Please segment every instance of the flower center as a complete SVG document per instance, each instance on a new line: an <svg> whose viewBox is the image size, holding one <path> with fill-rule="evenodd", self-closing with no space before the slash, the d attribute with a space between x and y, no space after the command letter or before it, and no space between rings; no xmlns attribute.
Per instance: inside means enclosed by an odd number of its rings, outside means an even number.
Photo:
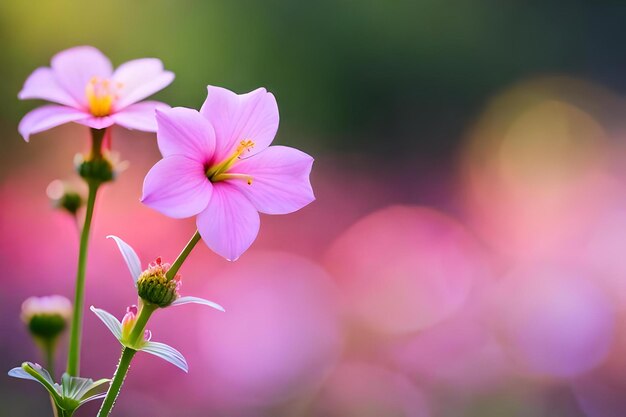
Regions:
<svg viewBox="0 0 626 417"><path fill-rule="evenodd" d="M206 169L206 176L211 182L215 182L233 179L246 181L248 185L252 185L253 177L247 174L231 173L227 172L241 157L244 152L249 152L256 144L251 140L247 139L245 140L241 140L235 151L230 156L220 163Z"/></svg>
<svg viewBox="0 0 626 417"><path fill-rule="evenodd" d="M99 117L108 116L111 112L112 106L119 96L118 97L118 92L123 86L124 84L95 76L94 75L88 83L85 89L85 92L89 107L89 111L95 116Z"/></svg>

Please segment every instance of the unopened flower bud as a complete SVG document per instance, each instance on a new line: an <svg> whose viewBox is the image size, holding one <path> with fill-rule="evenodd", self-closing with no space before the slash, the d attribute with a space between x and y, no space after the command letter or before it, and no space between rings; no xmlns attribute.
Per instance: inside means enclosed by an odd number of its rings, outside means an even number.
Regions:
<svg viewBox="0 0 626 417"><path fill-rule="evenodd" d="M74 161L78 174L88 182L103 183L111 181L114 179L114 168L112 163L108 158L101 156L93 158L89 157L86 158L85 155L77 154Z"/></svg>
<svg viewBox="0 0 626 417"><path fill-rule="evenodd" d="M170 266L168 263L162 263L161 258L157 258L155 263L151 263L147 269L141 273L137 281L138 295L145 301L149 303L154 304L160 307L167 307L179 297L180 280L178 276L173 279L167 279L166 274Z"/></svg>
<svg viewBox="0 0 626 417"><path fill-rule="evenodd" d="M34 337L46 342L53 342L65 329L72 313L72 307L71 303L67 298L57 295L52 296L36 297L31 297L24 301L22 308L21 318L28 327L30 332Z"/></svg>
<svg viewBox="0 0 626 417"><path fill-rule="evenodd" d="M138 309L136 305L131 305L133 306L127 307L126 313L121 322L122 326L122 335L123 339L127 340L132 330L137 319L137 315Z"/></svg>
<svg viewBox="0 0 626 417"><path fill-rule="evenodd" d="M70 215L76 215L77 211L84 205L84 197L73 187L71 185L60 180L54 180L47 187L46 192L54 207L60 209L67 211Z"/></svg>

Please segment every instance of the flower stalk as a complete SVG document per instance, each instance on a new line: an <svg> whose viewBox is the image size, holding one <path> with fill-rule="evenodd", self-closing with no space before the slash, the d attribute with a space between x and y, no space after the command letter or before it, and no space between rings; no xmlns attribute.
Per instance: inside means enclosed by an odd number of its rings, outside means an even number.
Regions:
<svg viewBox="0 0 626 417"><path fill-rule="evenodd" d="M122 335L123 348L120 359L113 378L105 398L99 411L97 417L108 417L120 392L125 378L127 374L133 357L146 343L145 338L146 326L151 316L159 307L158 305L141 300L141 306L129 335L125 341ZM197 229L194 234L179 255L166 274L167 279L171 280L175 278L178 271L196 245L202 239Z"/></svg>
<svg viewBox="0 0 626 417"><path fill-rule="evenodd" d="M171 266L166 275L167 279L170 280L174 278L179 270L183 263L201 238L200 234L197 229L194 234Z"/></svg>
<svg viewBox="0 0 626 417"><path fill-rule="evenodd" d="M124 381L129 370L132 359L137 351L128 347L123 347L120 359L106 396L96 417L105 417L109 415L119 394Z"/></svg>
<svg viewBox="0 0 626 417"><path fill-rule="evenodd" d="M80 367L80 357L82 333L82 327L84 308L84 293L89 239L95 204L98 190L101 183L100 181L86 178L88 186L88 195L85 218L80 238L78 262L75 290L74 307L70 335L67 366L67 373L71 376L78 376ZM90 160L95 161L103 159L101 148L105 131L92 129L92 147L90 155Z"/></svg>

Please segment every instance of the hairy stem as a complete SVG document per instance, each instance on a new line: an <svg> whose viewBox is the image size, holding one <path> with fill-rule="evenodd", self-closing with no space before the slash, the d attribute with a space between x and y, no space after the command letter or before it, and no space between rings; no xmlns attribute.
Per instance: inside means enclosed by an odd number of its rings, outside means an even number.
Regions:
<svg viewBox="0 0 626 417"><path fill-rule="evenodd" d="M192 250L194 248L201 238L200 233L196 230L194 234L172 265L166 274L166 278L169 280L173 279L180 268Z"/></svg>
<svg viewBox="0 0 626 417"><path fill-rule="evenodd" d="M108 390L97 417L108 417L120 392L123 383L129 368L132 359L137 351L125 346L122 350L122 354L117 368L110 386ZM138 345L143 338L144 333L147 322L158 306L149 303L143 302L136 321L127 341L134 345ZM202 237L197 230L173 264L165 277L172 280L192 250Z"/></svg>
<svg viewBox="0 0 626 417"><path fill-rule="evenodd" d="M137 351L124 346L122 350L121 356L115 373L108 390L105 398L97 415L97 417L107 417L110 413L118 396L130 366L132 359Z"/></svg>

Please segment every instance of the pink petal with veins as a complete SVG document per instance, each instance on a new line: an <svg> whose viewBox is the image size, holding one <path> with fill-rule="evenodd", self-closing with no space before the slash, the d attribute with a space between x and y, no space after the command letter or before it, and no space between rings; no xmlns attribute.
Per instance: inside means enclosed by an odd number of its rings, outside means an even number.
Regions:
<svg viewBox="0 0 626 417"><path fill-rule="evenodd" d="M179 218L189 217L197 214L206 208L215 189L205 175L203 165L198 162L181 155L175 155L163 159L156 163L144 179L142 202L152 208L170 217Z"/></svg>
<svg viewBox="0 0 626 417"><path fill-rule="evenodd" d="M250 201L232 185L225 182L219 182L214 184L212 197L206 209L197 216L197 227L203 239L210 249L227 259L233 261L239 258L250 246L258 234L260 223L259 214Z"/></svg>
<svg viewBox="0 0 626 417"><path fill-rule="evenodd" d="M178 107L156 112L156 121L158 126L157 139L159 148L163 156L166 157L173 155L183 155L200 163L205 164L213 158L216 144L215 139L215 133L212 126L198 111L182 107Z"/></svg>
<svg viewBox="0 0 626 417"><path fill-rule="evenodd" d="M208 86L208 96L199 112L210 121L215 130L217 144L216 149L216 161L222 161L231 155L242 140L251 140L256 144L247 155L251 156L263 150L269 146L275 137L279 123L279 116L277 104L274 96L262 87L246 94L238 95L231 91L220 87Z"/></svg>
<svg viewBox="0 0 626 417"><path fill-rule="evenodd" d="M243 181L231 181L249 199L258 211L268 214L287 214L300 209L315 200L309 177L313 162L313 158L305 153L293 148L281 146L272 146L252 157L240 161L233 168L232 172L239 172L251 175L253 179L250 185Z"/></svg>

